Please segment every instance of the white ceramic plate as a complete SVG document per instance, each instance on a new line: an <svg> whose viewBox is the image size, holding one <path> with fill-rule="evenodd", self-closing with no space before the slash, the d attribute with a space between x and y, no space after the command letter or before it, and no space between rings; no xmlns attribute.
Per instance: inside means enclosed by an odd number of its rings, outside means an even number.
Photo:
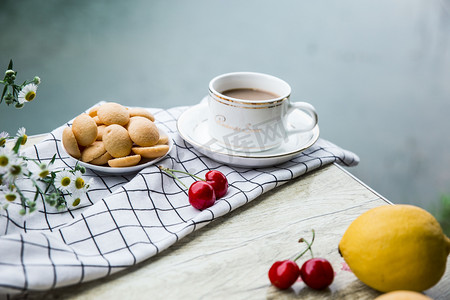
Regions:
<svg viewBox="0 0 450 300"><path fill-rule="evenodd" d="M185 141L189 143L196 149L203 154L219 162L235 166L255 168L273 166L287 161L308 148L316 142L319 137L319 127L317 126L310 131L306 132L290 134L277 148L259 152L243 152L230 150L223 147L214 139L209 135L207 122L208 108L207 103L201 101L201 103L188 109L180 115L177 121L177 128L180 135ZM287 123L290 128L300 128L304 127L310 117L306 113L296 110L289 117Z"/></svg>
<svg viewBox="0 0 450 300"><path fill-rule="evenodd" d="M152 160L144 158L141 159L140 163L134 166L126 167L118 167L100 166L91 164L78 160L78 163L86 168L99 172L114 175L120 175L134 173L138 172L144 168L154 164L161 160L169 154L173 147L173 140L167 132L160 128L158 128L160 134L166 134L169 138L169 143L168 141L169 148L168 152L164 155L158 158ZM77 160L76 158L73 159Z"/></svg>

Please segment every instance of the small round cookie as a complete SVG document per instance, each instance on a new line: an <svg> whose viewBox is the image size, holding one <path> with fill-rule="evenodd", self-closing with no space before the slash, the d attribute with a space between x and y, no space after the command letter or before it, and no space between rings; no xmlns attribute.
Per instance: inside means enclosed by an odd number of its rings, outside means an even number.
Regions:
<svg viewBox="0 0 450 300"><path fill-rule="evenodd" d="M129 108L128 110L130 117L139 116L144 117L154 122L155 120L154 116L147 110L143 108Z"/></svg>
<svg viewBox="0 0 450 300"><path fill-rule="evenodd" d="M103 155L89 162L90 163L96 165L105 165L110 160L114 158L107 152L106 151Z"/></svg>
<svg viewBox="0 0 450 300"><path fill-rule="evenodd" d="M91 108L88 113L89 115L90 116L94 118L96 115L97 117L97 112L99 108L99 106L97 106L92 108Z"/></svg>
<svg viewBox="0 0 450 300"><path fill-rule="evenodd" d="M127 128L131 139L134 143L140 146L146 147L156 145L159 139L159 133L158 129L154 123L148 119L144 117L137 116L131 118Z"/></svg>
<svg viewBox="0 0 450 300"><path fill-rule="evenodd" d="M106 103L100 106L97 112L97 115L102 123L106 125L116 124L124 126L129 122L129 113L127 109L123 106L117 103L112 102Z"/></svg>
<svg viewBox="0 0 450 300"><path fill-rule="evenodd" d="M104 145L102 141L95 141L90 145L85 148L82 152L81 156L81 160L84 162L91 162L91 161L100 157L106 153L106 150Z"/></svg>
<svg viewBox="0 0 450 300"><path fill-rule="evenodd" d="M157 145L164 145L168 144L169 141L169 137L168 136L164 134L162 136L160 133L160 137L157 143Z"/></svg>
<svg viewBox="0 0 450 300"><path fill-rule="evenodd" d="M71 128L69 127L65 127L62 134L62 139L63 145L68 154L77 159L81 157L81 153L76 139Z"/></svg>
<svg viewBox="0 0 450 300"><path fill-rule="evenodd" d="M100 125L99 127L98 125L98 130L97 137L96 139L101 141L105 130L107 126L105 125Z"/></svg>
<svg viewBox="0 0 450 300"><path fill-rule="evenodd" d="M73 122L72 126L72 130L77 142L81 146L88 146L96 140L97 134L97 125L95 121L89 115L84 113L76 117Z"/></svg>
<svg viewBox="0 0 450 300"><path fill-rule="evenodd" d="M139 155L130 155L132 156L128 156L119 158L112 159L108 161L108 165L111 167L127 167L136 165L140 162L141 158L141 156Z"/></svg>
<svg viewBox="0 0 450 300"><path fill-rule="evenodd" d="M126 156L130 154L133 143L129 135L127 130L123 127L117 124L113 124L106 127L103 134L102 138L105 148L113 157L117 158Z"/></svg>
<svg viewBox="0 0 450 300"><path fill-rule="evenodd" d="M102 120L101 122L98 116L94 116L93 118L97 125L100 126L98 125L103 125L103 124Z"/></svg>
<svg viewBox="0 0 450 300"><path fill-rule="evenodd" d="M133 147L132 150L135 154L138 154L145 158L149 158L154 159L162 156L166 154L169 150L169 146L167 145L154 145L156 146L146 147Z"/></svg>

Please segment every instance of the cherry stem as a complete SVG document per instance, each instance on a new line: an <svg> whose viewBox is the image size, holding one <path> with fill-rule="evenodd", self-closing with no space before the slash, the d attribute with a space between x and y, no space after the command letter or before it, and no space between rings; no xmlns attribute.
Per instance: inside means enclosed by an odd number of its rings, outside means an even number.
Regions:
<svg viewBox="0 0 450 300"><path fill-rule="evenodd" d="M162 168L166 171L172 172L172 174L175 172L181 173L192 177L199 180L203 181L207 181L206 180L200 177L190 173L184 171L172 169L164 168Z"/></svg>
<svg viewBox="0 0 450 300"><path fill-rule="evenodd" d="M311 254L312 258L314 258L313 251L312 253L312 248L311 248L315 238L315 232L316 231L312 230L312 238L311 243L309 243L304 239L302 238L298 241L301 242L305 242L308 246L303 252L296 257L293 261L295 261L299 259L301 257L309 250Z"/></svg>
<svg viewBox="0 0 450 300"><path fill-rule="evenodd" d="M176 170L169 169L161 166L158 166L158 168L167 173L174 178L180 183L187 189L190 189L173 173L175 172L172 172ZM179 172L181 172L180 170Z"/></svg>

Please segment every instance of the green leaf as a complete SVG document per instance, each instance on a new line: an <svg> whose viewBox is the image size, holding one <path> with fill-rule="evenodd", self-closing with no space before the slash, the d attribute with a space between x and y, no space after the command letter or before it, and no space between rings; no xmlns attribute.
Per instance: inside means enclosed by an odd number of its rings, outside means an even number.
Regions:
<svg viewBox="0 0 450 300"><path fill-rule="evenodd" d="M39 193L40 195L39 189L37 186L36 189L34 200L35 202L37 200Z"/></svg>
<svg viewBox="0 0 450 300"><path fill-rule="evenodd" d="M11 58L8 66L8 69L12 70L13 68L13 62Z"/></svg>
<svg viewBox="0 0 450 300"><path fill-rule="evenodd" d="M54 163L56 158L56 154L54 154L49 164L53 164Z"/></svg>
<svg viewBox="0 0 450 300"><path fill-rule="evenodd" d="M24 137L19 137L16 142L14 147L13 148L13 152L17 154L21 145L23 138Z"/></svg>

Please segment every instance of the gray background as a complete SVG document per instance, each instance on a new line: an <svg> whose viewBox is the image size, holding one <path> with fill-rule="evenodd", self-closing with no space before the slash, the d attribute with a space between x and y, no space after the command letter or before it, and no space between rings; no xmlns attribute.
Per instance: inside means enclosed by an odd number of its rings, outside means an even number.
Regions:
<svg viewBox="0 0 450 300"><path fill-rule="evenodd" d="M450 192L450 118L450 0L312 1L244 1L240 0L178 1L149 1L139 0L117 1L70 1L42 0L28 1L2 0L0 4L0 66L5 69L10 58L14 60L19 82L39 75L42 80L36 99L20 110L0 104L0 129L13 133L21 126L25 126L29 134L47 132L74 117L83 110L102 100L116 101L126 105L167 108L180 105L195 105L207 92L207 84L211 78L224 72L251 71L268 73L282 78L291 84L293 90L292 99L311 102L318 111L322 137L356 153L361 157L360 166L349 170L394 203L412 203L433 211L437 209L440 195Z"/></svg>

